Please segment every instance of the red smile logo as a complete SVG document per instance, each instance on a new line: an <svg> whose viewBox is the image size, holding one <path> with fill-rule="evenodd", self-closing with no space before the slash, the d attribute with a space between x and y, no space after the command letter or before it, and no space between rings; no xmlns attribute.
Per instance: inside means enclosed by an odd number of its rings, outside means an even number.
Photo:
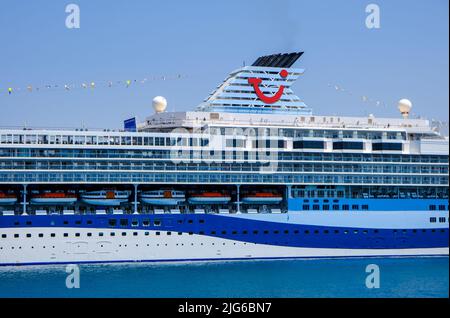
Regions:
<svg viewBox="0 0 450 318"><path fill-rule="evenodd" d="M270 96L266 96L261 90L259 86L259 84L263 81L259 78L248 78L248 83L252 85L254 90L256 94L260 100L267 104L272 104L276 102L280 99L283 94L284 90L284 86L282 85L281 84L279 89L274 95ZM286 78L288 74L287 70L282 69L279 74L282 78Z"/></svg>

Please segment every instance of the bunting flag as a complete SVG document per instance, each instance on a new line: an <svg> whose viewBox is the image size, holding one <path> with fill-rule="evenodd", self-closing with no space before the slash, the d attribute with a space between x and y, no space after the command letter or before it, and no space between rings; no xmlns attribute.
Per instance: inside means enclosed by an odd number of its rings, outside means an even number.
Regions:
<svg viewBox="0 0 450 318"><path fill-rule="evenodd" d="M66 83L58 84L47 84L42 86L29 84L23 88L19 87L14 87L0 88L0 96L5 94L1 92L5 92L9 95L15 95L20 92L26 92L30 93L42 91L42 89L47 90L56 90L61 89L65 91L71 91L78 88L85 89L89 88L93 90L99 87L104 87L108 88L121 87L129 88L135 84L145 84L151 81L168 80L177 80L186 78L187 76L179 74L172 76L156 76L146 77L142 79L134 79L120 80L112 81L114 80L102 81L92 81L84 82L80 84L70 84Z"/></svg>
<svg viewBox="0 0 450 318"><path fill-rule="evenodd" d="M364 103L369 103L373 104L378 107L383 107L387 104L379 100L370 98L369 96L363 95L359 95L360 100ZM351 96L358 95L353 93L352 91L344 88L339 85L330 83L326 86L333 88L335 91L345 93Z"/></svg>

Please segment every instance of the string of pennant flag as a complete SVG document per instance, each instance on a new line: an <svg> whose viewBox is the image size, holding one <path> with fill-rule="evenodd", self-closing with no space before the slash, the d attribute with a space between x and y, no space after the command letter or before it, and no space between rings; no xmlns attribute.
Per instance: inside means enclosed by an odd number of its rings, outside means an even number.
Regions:
<svg viewBox="0 0 450 318"><path fill-rule="evenodd" d="M3 94L12 95L22 92L32 93L47 90L60 90L69 91L79 89L94 89L98 87L104 87L108 88L119 87L123 87L128 88L133 86L142 85L154 81L179 80L184 79L188 76L185 75L178 74L176 75L151 76L140 79L136 79L120 80L112 81L114 80L102 81L89 81L76 84L65 83L63 84L57 84L35 85L30 84L23 87L19 87L11 86L4 88L0 88L0 95L5 95Z"/></svg>
<svg viewBox="0 0 450 318"><path fill-rule="evenodd" d="M371 98L369 96L363 95L354 94L352 91L345 88L339 85L335 84L328 84L328 88L329 87L336 91L341 93L345 93L351 96L355 96L361 101L365 103L367 103L380 107L386 107L390 104L388 104L383 101ZM436 126L440 128L443 128L448 130L448 127L449 123L448 122L437 119L432 118L431 121L432 126ZM412 113L410 114L412 118L420 118L422 117L414 112L410 112Z"/></svg>
<svg viewBox="0 0 450 318"><path fill-rule="evenodd" d="M355 94L352 91L342 87L342 86L335 84L328 84L328 87L330 87L336 91L341 93L345 93L351 96L355 96L365 103L369 103L379 107L386 107L387 105L386 103L380 100L374 99L368 96Z"/></svg>

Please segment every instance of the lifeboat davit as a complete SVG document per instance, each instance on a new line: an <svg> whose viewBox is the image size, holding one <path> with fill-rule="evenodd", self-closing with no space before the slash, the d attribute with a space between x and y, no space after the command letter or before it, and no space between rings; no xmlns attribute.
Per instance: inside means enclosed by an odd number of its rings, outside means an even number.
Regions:
<svg viewBox="0 0 450 318"><path fill-rule="evenodd" d="M75 194L60 192L45 192L45 193L33 195L32 196L30 200L30 203L36 205L71 205L77 202L77 197Z"/></svg>
<svg viewBox="0 0 450 318"><path fill-rule="evenodd" d="M229 195L218 192L206 192L198 194L194 194L189 197L188 202L191 204L224 204L228 203L231 199Z"/></svg>
<svg viewBox="0 0 450 318"><path fill-rule="evenodd" d="M0 205L12 205L16 203L17 201L17 196L14 194L7 194L3 192L0 192Z"/></svg>
<svg viewBox="0 0 450 318"><path fill-rule="evenodd" d="M269 192L256 192L256 193L243 196L242 201L245 204L276 204L280 203L283 199L284 198L280 195Z"/></svg>
<svg viewBox="0 0 450 318"><path fill-rule="evenodd" d="M183 191L169 190L157 190L153 191L148 191L141 193L140 199L143 203L152 205L167 206L175 206L185 201L185 194Z"/></svg>
<svg viewBox="0 0 450 318"><path fill-rule="evenodd" d="M81 194L82 201L86 203L91 205L102 206L118 206L123 203L128 202L128 200L130 193L129 191L105 190L100 191L92 191Z"/></svg>

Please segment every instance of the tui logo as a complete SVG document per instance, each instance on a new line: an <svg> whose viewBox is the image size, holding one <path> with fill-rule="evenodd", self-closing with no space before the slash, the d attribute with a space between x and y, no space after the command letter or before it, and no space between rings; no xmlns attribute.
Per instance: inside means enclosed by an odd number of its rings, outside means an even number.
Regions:
<svg viewBox="0 0 450 318"><path fill-rule="evenodd" d="M256 94L260 100L267 104L272 104L276 102L280 99L283 94L284 90L284 86L280 84L280 87L276 93L274 95L270 96L266 96L261 90L259 86L261 84L262 80L259 78L248 78L248 83L252 85L254 90ZM284 69L279 73L282 78L286 78L288 76L288 72Z"/></svg>

